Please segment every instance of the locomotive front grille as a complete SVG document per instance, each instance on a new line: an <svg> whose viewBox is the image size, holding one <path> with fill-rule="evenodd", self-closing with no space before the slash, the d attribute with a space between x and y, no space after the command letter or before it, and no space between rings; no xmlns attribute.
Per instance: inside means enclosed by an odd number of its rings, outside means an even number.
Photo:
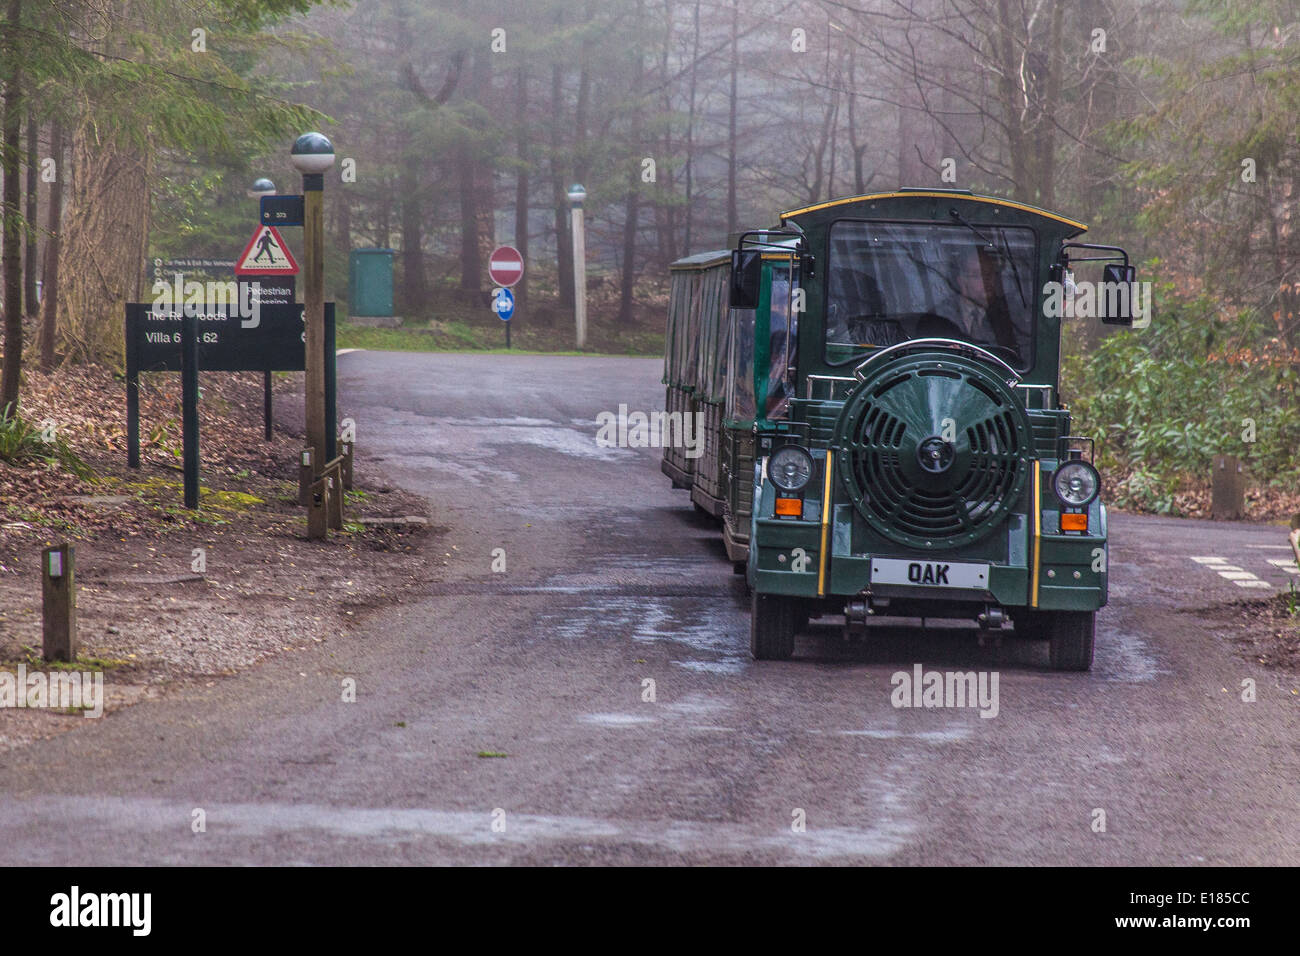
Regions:
<svg viewBox="0 0 1300 956"><path fill-rule="evenodd" d="M890 365L858 387L846 403L836 428L840 477L860 515L880 534L907 547L932 549L958 546L979 540L995 528L1021 499L1033 453L1032 432L1014 393L978 361L950 356L913 355Z"/></svg>

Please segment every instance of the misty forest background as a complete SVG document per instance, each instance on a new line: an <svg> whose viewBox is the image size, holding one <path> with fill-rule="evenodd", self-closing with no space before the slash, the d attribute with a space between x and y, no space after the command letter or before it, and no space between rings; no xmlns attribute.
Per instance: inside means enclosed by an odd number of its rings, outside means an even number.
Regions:
<svg viewBox="0 0 1300 956"><path fill-rule="evenodd" d="M529 268L518 292L518 333L564 340L573 326L567 186L585 184L594 342L610 350L654 351L663 340L666 265L684 254L722 247L737 228L773 226L779 209L902 185L956 186L1039 205L1090 223L1093 240L1126 245L1157 290L1151 327L1119 333L1081 324L1069 342L1064 386L1080 427L1101 440L1102 463L1121 477L1111 492L1121 505L1177 511L1179 489L1206 477L1212 454L1240 454L1263 485L1295 488L1300 430L1293 401L1300 364L1300 296L1296 220L1300 100L1300 4L1286 0L534 0L371 0L319 5L310 0L1 0L4 327L0 432L19 421L25 368L50 372L71 363L121 368L123 302L148 300L153 257L235 257L256 222L250 182L269 175L283 193L301 190L286 154L295 134L316 127L332 138L340 161L326 183L327 296L346 301L348 250L369 245L396 249L396 310L408 323L453 330L471 344L500 325L486 310L486 253L503 241L523 250Z"/></svg>

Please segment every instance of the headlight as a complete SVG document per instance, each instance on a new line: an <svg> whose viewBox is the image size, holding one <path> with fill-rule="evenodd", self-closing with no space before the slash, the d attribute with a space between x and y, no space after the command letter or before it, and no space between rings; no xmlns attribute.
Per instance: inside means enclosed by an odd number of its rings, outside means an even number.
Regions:
<svg viewBox="0 0 1300 956"><path fill-rule="evenodd" d="M811 479L813 471L813 461L809 453L801 447L794 445L787 445L779 448L771 455L768 465L768 476L779 491L790 493L800 491Z"/></svg>
<svg viewBox="0 0 1300 956"><path fill-rule="evenodd" d="M1085 462L1071 461L1058 468L1053 479L1053 490L1062 503L1071 507L1082 507L1088 504L1098 495L1100 487L1100 478L1095 468Z"/></svg>

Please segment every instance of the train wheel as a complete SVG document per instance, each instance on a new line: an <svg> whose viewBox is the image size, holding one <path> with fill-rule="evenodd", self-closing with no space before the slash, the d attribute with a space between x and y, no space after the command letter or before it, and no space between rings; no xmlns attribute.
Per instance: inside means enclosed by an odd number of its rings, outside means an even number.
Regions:
<svg viewBox="0 0 1300 956"><path fill-rule="evenodd" d="M754 592L751 597L751 653L755 660L787 660L793 655L798 599L779 595L767 595Z"/></svg>
<svg viewBox="0 0 1300 956"><path fill-rule="evenodd" d="M1091 668L1094 654L1095 612L1055 612L1050 616L1048 628L1050 665L1053 670L1074 671L1086 671Z"/></svg>

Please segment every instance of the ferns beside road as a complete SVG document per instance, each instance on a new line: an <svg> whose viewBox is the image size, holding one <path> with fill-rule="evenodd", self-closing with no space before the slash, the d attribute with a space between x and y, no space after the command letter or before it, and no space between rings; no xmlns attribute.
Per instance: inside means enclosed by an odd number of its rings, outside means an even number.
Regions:
<svg viewBox="0 0 1300 956"><path fill-rule="evenodd" d="M1221 316L1215 303L1206 298L1176 302L1166 288L1157 300L1170 304L1156 313L1147 329L1110 332L1092 352L1068 356L1062 373L1063 396L1073 408L1073 432L1096 439L1099 468L1110 477L1110 497L1119 507L1167 514L1179 512L1174 494L1189 484L1208 484L1214 455L1235 455L1244 461L1253 485L1265 488L1300 490L1300 423L1293 403L1300 372L1275 326L1253 315Z"/></svg>
<svg viewBox="0 0 1300 956"><path fill-rule="evenodd" d="M42 461L51 466L61 466L70 473L84 479L93 477L93 472L75 453L63 438L56 434L49 436L16 413L11 414L10 406L0 410L0 460L14 465Z"/></svg>

